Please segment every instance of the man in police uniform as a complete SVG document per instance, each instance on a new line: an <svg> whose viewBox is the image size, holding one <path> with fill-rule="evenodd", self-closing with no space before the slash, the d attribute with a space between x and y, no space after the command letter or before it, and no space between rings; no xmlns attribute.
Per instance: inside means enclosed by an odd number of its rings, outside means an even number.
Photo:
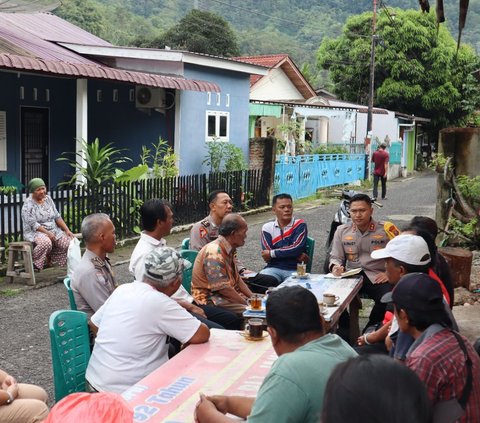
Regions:
<svg viewBox="0 0 480 423"><path fill-rule="evenodd" d="M207 217L193 225L190 234L190 249L199 251L208 243L218 238L218 229L225 215L231 213L233 208L233 203L228 193L223 190L215 190L209 194L208 201L210 213ZM268 288L277 286L279 283L276 278L269 275L260 274L247 269L236 257L236 263L238 271L251 290L258 293L264 293Z"/></svg>
<svg viewBox="0 0 480 423"><path fill-rule="evenodd" d="M383 295L391 290L385 270L384 260L371 258L371 251L384 248L393 235L399 231L389 222L387 229L384 223L375 221L372 217L373 211L371 198L365 194L357 194L350 200L350 209L351 223L345 224L338 227L333 238L332 250L330 256L330 271L338 277L344 271L362 267L363 285L360 292L366 294L376 302L371 312L367 326L372 326L382 321L386 306L380 301Z"/></svg>
<svg viewBox="0 0 480 423"><path fill-rule="evenodd" d="M86 246L86 250L79 265L75 269L71 283L71 288L73 292L78 310L86 313L89 317L101 307L117 286L107 254L114 252L116 244L115 228L108 215L101 213L96 213L85 217L81 226L82 237Z"/></svg>
<svg viewBox="0 0 480 423"><path fill-rule="evenodd" d="M208 202L210 210L210 214L202 220L194 224L190 233L190 249L196 250L200 251L204 246L218 237L218 229L225 215L232 212L233 207L233 203L228 193L222 190L217 190L210 193L208 198Z"/></svg>

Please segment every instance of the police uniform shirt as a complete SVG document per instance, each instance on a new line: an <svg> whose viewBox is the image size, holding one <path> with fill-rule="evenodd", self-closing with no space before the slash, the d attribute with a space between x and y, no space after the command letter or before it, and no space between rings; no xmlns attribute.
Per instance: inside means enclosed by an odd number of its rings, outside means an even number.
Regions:
<svg viewBox="0 0 480 423"><path fill-rule="evenodd" d="M74 294L76 304L78 310L87 313L89 317L101 307L117 286L114 277L110 263L108 259L103 260L94 253L87 249L84 254L80 263L76 268L71 281L71 288Z"/></svg>
<svg viewBox="0 0 480 423"><path fill-rule="evenodd" d="M218 238L218 227L213 221L212 217L209 214L207 217L200 221L194 224L191 230L190 235L190 244L189 248L191 249L200 251L205 245L214 240Z"/></svg>
<svg viewBox="0 0 480 423"><path fill-rule="evenodd" d="M330 268L334 265L342 265L347 270L362 268L369 279L373 283L377 274L385 271L384 259L372 259L370 253L375 250L384 248L389 241L389 237L385 231L383 222L378 222L372 219L367 230L363 233L358 229L354 223L350 223L339 226L335 233L332 245L332 250L330 256Z"/></svg>

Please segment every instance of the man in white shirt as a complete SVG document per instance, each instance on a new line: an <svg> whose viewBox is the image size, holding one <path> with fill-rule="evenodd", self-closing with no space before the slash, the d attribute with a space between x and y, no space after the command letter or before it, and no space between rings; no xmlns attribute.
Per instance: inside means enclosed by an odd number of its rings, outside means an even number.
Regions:
<svg viewBox="0 0 480 423"><path fill-rule="evenodd" d="M140 239L132 253L129 268L130 272L135 276L135 280L142 281L144 270L144 260L146 255L159 246L166 246L166 242L163 237L170 233L173 223L173 214L171 205L166 200L156 199L149 199L140 207L141 223L143 230L141 234ZM243 321L235 313L210 305L198 305L184 287L180 286L177 292L171 296L180 305L210 328L229 329L239 329Z"/></svg>
<svg viewBox="0 0 480 423"><path fill-rule="evenodd" d="M172 337L184 344L197 344L207 342L210 335L208 327L192 316L175 301L170 298L179 288L184 267L184 261L174 249L167 247L158 247L147 255L144 260L145 268L143 280L121 285L92 317L89 323L92 330L97 335L95 345L87 368L86 379L95 390L120 393L136 383L168 360L168 349L167 336Z"/></svg>

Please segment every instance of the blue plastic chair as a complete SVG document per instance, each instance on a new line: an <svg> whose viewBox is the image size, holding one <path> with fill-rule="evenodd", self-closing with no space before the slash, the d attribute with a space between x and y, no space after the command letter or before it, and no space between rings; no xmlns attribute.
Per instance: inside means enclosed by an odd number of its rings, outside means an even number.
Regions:
<svg viewBox="0 0 480 423"><path fill-rule="evenodd" d="M312 237L307 237L306 249L305 253L309 256L309 260L306 267L306 272L311 273L313 262L314 253L315 245L315 241Z"/></svg>
<svg viewBox="0 0 480 423"><path fill-rule="evenodd" d="M69 310L59 310L51 314L49 321L49 328L51 345L52 363L54 379L55 401L57 402L69 394L76 392L85 392L87 387L85 376L90 354L88 323L88 317L84 312Z"/></svg>
<svg viewBox="0 0 480 423"><path fill-rule="evenodd" d="M69 298L70 306L71 310L77 310L77 308L73 292L70 285L71 283L71 281L69 277L66 277L63 282L67 290Z"/></svg>
<svg viewBox="0 0 480 423"><path fill-rule="evenodd" d="M185 289L190 293L191 291L191 284L193 268L193 265L198 254L198 251L194 250L190 250L186 249L187 250L180 250L180 255L185 259L192 263L192 267L183 271L182 280L182 284Z"/></svg>

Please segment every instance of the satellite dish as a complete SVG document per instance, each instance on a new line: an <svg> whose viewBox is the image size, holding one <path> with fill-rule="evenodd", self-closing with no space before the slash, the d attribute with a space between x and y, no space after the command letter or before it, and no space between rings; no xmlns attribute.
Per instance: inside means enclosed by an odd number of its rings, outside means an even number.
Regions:
<svg viewBox="0 0 480 423"><path fill-rule="evenodd" d="M146 87L142 87L137 90L137 103L143 105L149 104L152 98L152 93L150 89Z"/></svg>

